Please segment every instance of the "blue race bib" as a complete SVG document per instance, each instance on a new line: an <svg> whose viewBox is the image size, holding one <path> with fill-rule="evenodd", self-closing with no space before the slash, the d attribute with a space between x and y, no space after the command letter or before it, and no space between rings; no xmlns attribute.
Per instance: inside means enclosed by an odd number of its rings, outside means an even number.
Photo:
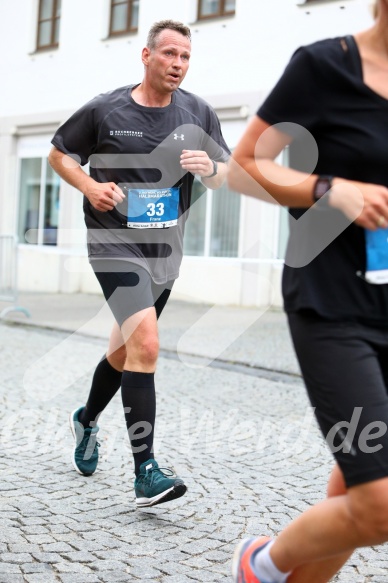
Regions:
<svg viewBox="0 0 388 583"><path fill-rule="evenodd" d="M128 189L128 204L127 227L144 229L149 228L165 228L175 226L178 221L179 197L180 191L179 187L170 187L172 188L154 189Z"/></svg>
<svg viewBox="0 0 388 583"><path fill-rule="evenodd" d="M366 265L365 278L369 283L378 284L384 284L388 283L388 228L382 229L380 228L375 231L365 230L366 248Z"/></svg>

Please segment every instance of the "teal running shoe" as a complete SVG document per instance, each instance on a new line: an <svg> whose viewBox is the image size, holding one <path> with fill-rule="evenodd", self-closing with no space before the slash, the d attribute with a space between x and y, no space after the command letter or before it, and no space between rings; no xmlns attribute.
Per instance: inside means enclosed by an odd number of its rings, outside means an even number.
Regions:
<svg viewBox="0 0 388 583"><path fill-rule="evenodd" d="M140 465L140 472L136 479L134 484L135 488L136 502L137 507L148 507L176 499L184 495L187 490L187 488L182 479L177 477L171 469L159 468L157 463L153 458Z"/></svg>
<svg viewBox="0 0 388 583"><path fill-rule="evenodd" d="M71 430L75 441L75 445L72 457L72 462L74 467L79 474L86 476L92 475L96 470L98 462L98 448L100 445L97 441L97 434L99 430L98 426L84 429L83 425L79 422L78 418L79 414L84 407L80 407L72 412L69 419Z"/></svg>

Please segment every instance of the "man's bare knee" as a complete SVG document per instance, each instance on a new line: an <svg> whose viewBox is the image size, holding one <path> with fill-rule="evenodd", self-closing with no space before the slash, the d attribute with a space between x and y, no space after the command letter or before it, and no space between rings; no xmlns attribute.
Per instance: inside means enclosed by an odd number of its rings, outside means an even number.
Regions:
<svg viewBox="0 0 388 583"><path fill-rule="evenodd" d="M107 357L109 364L114 368L119 371L123 371L127 354L125 344L118 349L114 351L111 353L108 352Z"/></svg>
<svg viewBox="0 0 388 583"><path fill-rule="evenodd" d="M157 338L152 338L148 339L145 339L137 345L137 356L139 360L146 366L150 366L155 365L158 357L159 351L159 342Z"/></svg>

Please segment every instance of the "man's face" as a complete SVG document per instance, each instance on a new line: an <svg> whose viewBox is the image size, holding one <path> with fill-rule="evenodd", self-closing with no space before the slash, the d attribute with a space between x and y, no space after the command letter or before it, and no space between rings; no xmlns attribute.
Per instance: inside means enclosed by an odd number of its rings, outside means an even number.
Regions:
<svg viewBox="0 0 388 583"><path fill-rule="evenodd" d="M151 51L147 48L143 49L142 59L146 67L146 73L147 79L155 91L162 93L160 94L171 93L178 89L188 70L191 51L191 44L189 39L176 31L167 29L158 34L156 48Z"/></svg>

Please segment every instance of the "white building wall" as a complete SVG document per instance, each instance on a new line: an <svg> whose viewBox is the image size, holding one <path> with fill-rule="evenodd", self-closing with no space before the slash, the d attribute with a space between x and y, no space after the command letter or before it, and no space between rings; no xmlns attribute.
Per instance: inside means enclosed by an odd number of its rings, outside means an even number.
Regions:
<svg viewBox="0 0 388 583"><path fill-rule="evenodd" d="M237 0L235 17L196 22L197 0L140 0L139 29L137 34L107 39L110 0L63 0L59 49L35 52L38 0L13 0L12 2L0 1L0 40L2 89L0 99L0 234L16 233L17 227L17 152L21 137L48 135L77 108L100 92L142 80L141 52L149 28L154 21L165 18L180 20L190 25L193 37L193 50L190 69L182 87L203 96L216 108L221 120L225 137L230 147L235 145L247 122L278 78L296 47L321 38L356 32L371 25L370 0L331 0L301 5L297 0ZM278 233L278 208L243 197L240 243L245 260L184 257L181 275L173 289L176 296L224 304L259 305L268 303L281 304L280 289L281 262L274 260ZM98 292L99 288L85 258L81 195L64 183L61 188L61 213L58 246L52 249L21 244L19 248L19 285L21 290L77 292ZM66 229L79 229L79 241L67 240Z"/></svg>
<svg viewBox="0 0 388 583"><path fill-rule="evenodd" d="M196 23L196 0L140 0L139 34L111 39L107 38L109 19L109 0L62 0L62 12L59 49L34 53L38 0L0 1L0 51L6 58L2 59L1 75L10 81L2 85L0 114L5 117L43 112L74 109L99 93L140 79L142 74L140 55L150 25L157 19L172 18L189 23L193 33L193 52L189 74L184 82L184 89L209 96L266 91L274 84L295 48L320 38L353 32L367 26L370 21L369 6L370 0L336 0L300 6L297 0L237 0L235 17Z"/></svg>

